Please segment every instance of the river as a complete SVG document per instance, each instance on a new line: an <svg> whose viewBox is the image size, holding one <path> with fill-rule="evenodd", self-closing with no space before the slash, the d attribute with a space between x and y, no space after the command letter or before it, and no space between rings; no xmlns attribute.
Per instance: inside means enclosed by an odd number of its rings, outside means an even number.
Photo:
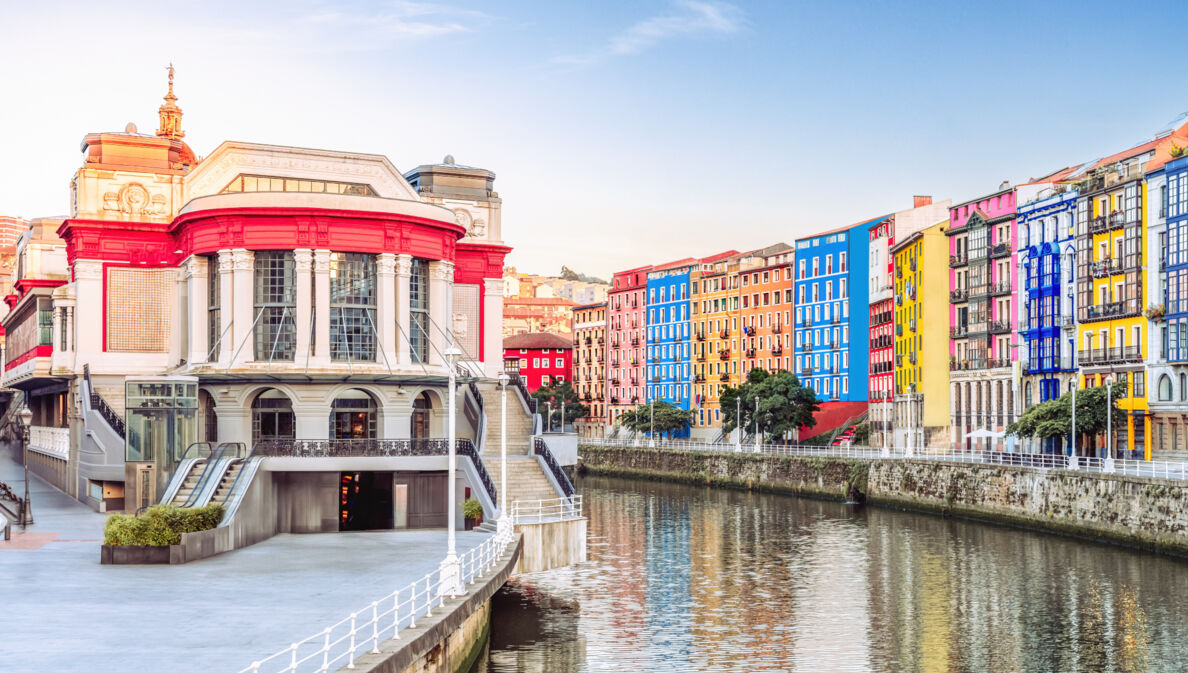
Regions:
<svg viewBox="0 0 1188 673"><path fill-rule="evenodd" d="M1037 671L1179 671L1188 669L1188 561L994 525L786 496L623 479L585 478L579 481L589 519L589 562L571 568L517 576L495 596L489 645L471 673L569 673L603 671L876 671L880 672Z"/></svg>

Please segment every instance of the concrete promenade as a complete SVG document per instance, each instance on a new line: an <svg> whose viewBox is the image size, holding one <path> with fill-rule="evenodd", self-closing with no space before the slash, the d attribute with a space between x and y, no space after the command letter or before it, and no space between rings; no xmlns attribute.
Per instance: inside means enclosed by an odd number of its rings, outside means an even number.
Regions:
<svg viewBox="0 0 1188 673"><path fill-rule="evenodd" d="M12 542L0 544L0 602L8 616L0 658L0 669L8 673L85 670L90 673L235 671L321 629L437 568L446 551L445 530L305 535L282 535L250 547L189 564L177 566L100 566L99 556L104 518L35 477L31 481L34 523L24 535L14 526ZM4 453L0 455L0 479L22 495L24 486L21 468ZM482 543L490 533L458 532L459 554Z"/></svg>

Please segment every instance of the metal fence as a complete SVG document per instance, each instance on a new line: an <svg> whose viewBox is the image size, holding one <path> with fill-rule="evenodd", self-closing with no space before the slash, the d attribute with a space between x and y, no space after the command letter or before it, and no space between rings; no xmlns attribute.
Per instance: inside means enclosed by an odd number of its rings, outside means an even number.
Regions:
<svg viewBox="0 0 1188 673"><path fill-rule="evenodd" d="M552 522L576 519L582 517L582 497L579 493L569 497L539 500L518 500L512 503L511 512L511 520L514 524Z"/></svg>
<svg viewBox="0 0 1188 673"><path fill-rule="evenodd" d="M379 652L380 643L399 637L402 630L415 627L418 619L431 616L434 609L443 607L446 596L440 590L442 585L440 571L434 571L408 585L376 600L320 631L249 665L238 673L327 673L344 667L353 669L358 655ZM502 556L511 540L493 536L480 545L460 555L462 584L473 584L478 576L490 569Z"/></svg>
<svg viewBox="0 0 1188 673"><path fill-rule="evenodd" d="M712 443L683 440L638 437L622 439L601 439L582 443L589 445L631 447L643 450L662 450L671 449L722 452L744 452L786 456L814 456L850 459L889 460L926 460L1053 469L1061 469L1175 479L1188 479L1188 462L1138 460L1067 456L1062 454L1020 453L997 451L958 451L938 449L912 449L900 447L883 448L879 447L846 445L842 446L817 446L786 444L740 444Z"/></svg>

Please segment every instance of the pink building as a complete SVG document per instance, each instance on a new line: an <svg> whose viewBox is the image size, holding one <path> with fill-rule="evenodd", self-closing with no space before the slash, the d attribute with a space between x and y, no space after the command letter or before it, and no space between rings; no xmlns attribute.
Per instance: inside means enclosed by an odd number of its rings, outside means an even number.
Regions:
<svg viewBox="0 0 1188 673"><path fill-rule="evenodd" d="M633 408L644 401L646 382L646 298L647 274L654 267L646 266L615 273L608 293L607 330L607 373L608 424L613 425L620 414Z"/></svg>
<svg viewBox="0 0 1188 673"><path fill-rule="evenodd" d="M1014 363L1017 359L1016 350L1017 273L1015 256L1016 195L1013 188L1005 183L1000 191L951 207L948 233L950 245L950 374L953 444L967 449L1000 450L1008 447L1004 429L1015 419Z"/></svg>

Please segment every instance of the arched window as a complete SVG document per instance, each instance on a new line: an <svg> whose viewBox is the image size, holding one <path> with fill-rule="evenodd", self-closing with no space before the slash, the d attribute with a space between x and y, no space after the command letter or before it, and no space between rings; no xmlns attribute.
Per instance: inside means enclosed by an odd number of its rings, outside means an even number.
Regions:
<svg viewBox="0 0 1188 673"><path fill-rule="evenodd" d="M427 439L430 435L430 413L433 406L432 399L427 392L422 392L414 401L413 408L413 412L411 416L411 429L410 436L414 439Z"/></svg>
<svg viewBox="0 0 1188 673"><path fill-rule="evenodd" d="M275 389L267 389L259 394L252 402L252 431L253 443L264 440L281 440L294 438L295 421L291 401L285 394Z"/></svg>
<svg viewBox="0 0 1188 673"><path fill-rule="evenodd" d="M1158 384L1158 399L1161 401L1170 401L1172 398L1172 385L1171 378L1165 374L1160 376Z"/></svg>
<svg viewBox="0 0 1188 673"><path fill-rule="evenodd" d="M1033 403L1033 395L1032 382L1029 381L1025 383L1024 390L1024 402L1025 408L1029 408Z"/></svg>
<svg viewBox="0 0 1188 673"><path fill-rule="evenodd" d="M1181 373L1179 376L1180 392L1180 401L1188 401L1188 374Z"/></svg>
<svg viewBox="0 0 1188 673"><path fill-rule="evenodd" d="M340 394L333 402L330 421L331 438L336 439L376 439L376 428L377 406L374 399L367 392L357 389L351 389Z"/></svg>

